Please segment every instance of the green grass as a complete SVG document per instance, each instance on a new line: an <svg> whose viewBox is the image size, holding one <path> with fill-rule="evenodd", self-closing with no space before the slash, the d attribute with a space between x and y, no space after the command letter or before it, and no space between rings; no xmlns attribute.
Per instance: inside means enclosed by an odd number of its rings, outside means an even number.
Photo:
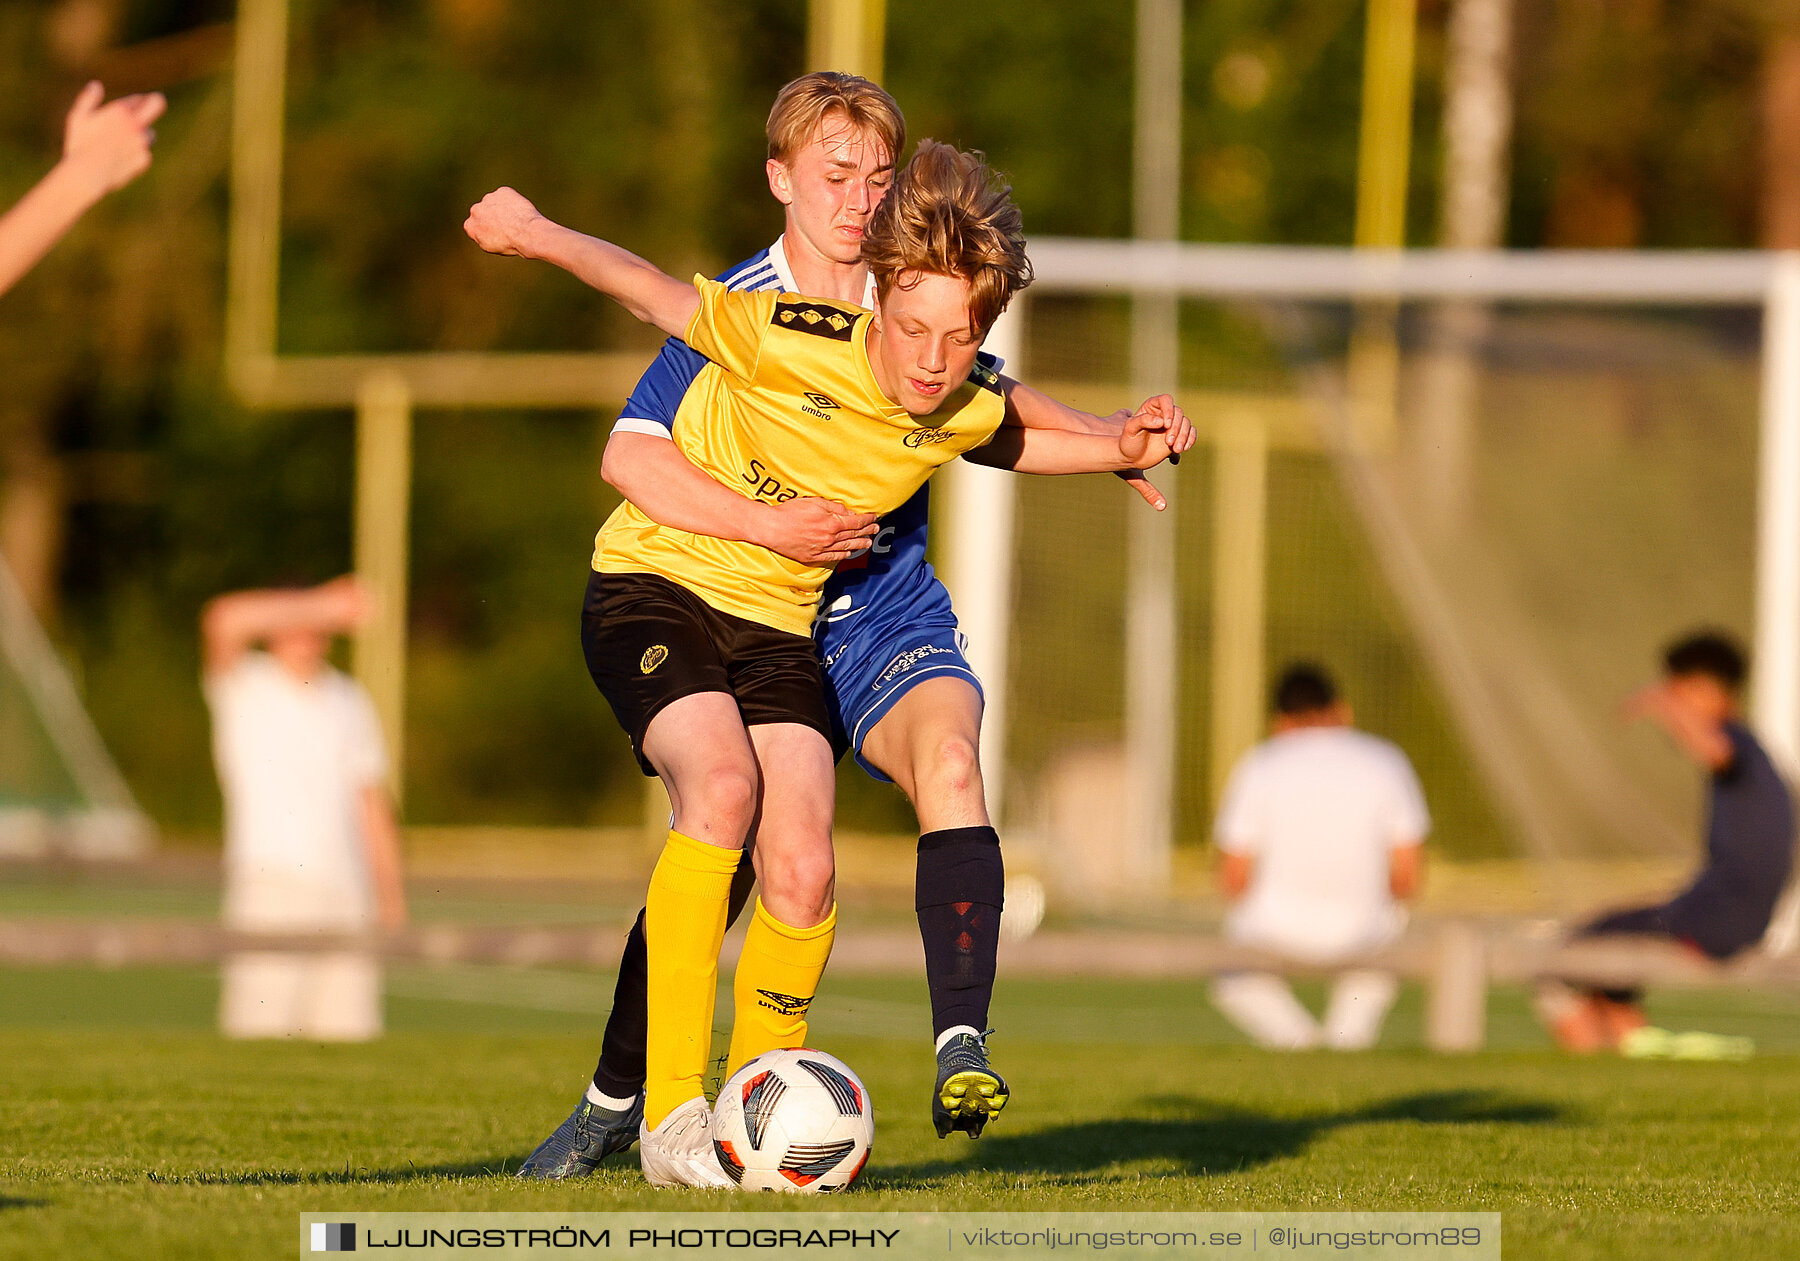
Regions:
<svg viewBox="0 0 1800 1261"><path fill-rule="evenodd" d="M1503 1212L1508 1257L1649 1258L1769 1257L1800 1254L1800 1213L1791 1137L1800 1121L1800 1058L1772 1053L1743 1066L1570 1060L1532 1046L1518 994L1497 994L1491 1022L1502 1050L1465 1058L1434 1057L1399 1045L1416 1039L1417 1003L1410 995L1389 1026L1393 1048L1364 1055L1268 1055L1234 1044L1193 984L1021 982L1002 987L995 1052L1015 1087L1015 1107L978 1143L936 1140L925 1115L931 1062L922 1045L923 999L917 982L838 977L822 1001L817 1040L865 1076L879 1110L877 1149L860 1191L830 1207L977 1209L1459 1210ZM572 1102L595 1049L591 1032L608 978L566 973L396 972L389 1006L394 1033L375 1045L226 1044L209 1033L213 980L194 969L0 972L0 1258L291 1256L300 1212L739 1207L731 1195L648 1191L627 1160L576 1186L521 1184L507 1175ZM1726 996L1664 1004L1659 1018L1731 1032L1754 1031L1767 1049L1795 1048L1796 1005L1789 999Z"/></svg>

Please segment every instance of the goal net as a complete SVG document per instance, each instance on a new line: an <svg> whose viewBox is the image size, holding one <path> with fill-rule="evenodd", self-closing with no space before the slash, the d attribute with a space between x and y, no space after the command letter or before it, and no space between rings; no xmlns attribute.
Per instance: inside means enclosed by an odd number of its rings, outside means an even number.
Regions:
<svg viewBox="0 0 1800 1261"><path fill-rule="evenodd" d="M1760 254L1364 254L1334 250L1034 241L1038 279L1013 329L1015 365L1028 380L1105 411L1174 386L1204 437L1180 469L1152 475L1179 487L1172 522L1143 522L1137 497L1106 481L1020 480L1005 657L1004 778L1013 826L1049 847L1068 884L1166 880L1171 854L1206 837L1225 772L1260 734L1270 679L1288 661L1314 660L1336 675L1362 726L1401 744L1422 774L1441 852L1467 858L1512 855L1543 861L1692 858L1697 846L1700 779L1659 732L1620 721L1619 702L1657 675L1661 647L1690 627L1723 627L1754 647L1753 720L1779 760L1794 765L1800 616L1800 465L1793 264ZM1173 340L1173 371L1156 380L1142 371L1144 340ZM1170 845L1132 858L1133 832L1161 817ZM1163 330L1132 300L1161 294L1177 298ZM1167 530L1161 561L1132 537ZM1166 713L1146 724L1133 706ZM1164 629L1146 639L1134 618Z"/></svg>
<svg viewBox="0 0 1800 1261"><path fill-rule="evenodd" d="M154 842L153 826L137 805L98 736L60 659L33 615L9 568L0 560L0 858L124 859L143 855Z"/></svg>

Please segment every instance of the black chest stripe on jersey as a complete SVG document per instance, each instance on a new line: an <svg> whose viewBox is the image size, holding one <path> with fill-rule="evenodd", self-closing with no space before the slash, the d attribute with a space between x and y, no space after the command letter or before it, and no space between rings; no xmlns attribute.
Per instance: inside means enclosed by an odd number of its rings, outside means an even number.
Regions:
<svg viewBox="0 0 1800 1261"><path fill-rule="evenodd" d="M978 357L967 378L970 383L998 394L1002 392L999 374Z"/></svg>
<svg viewBox="0 0 1800 1261"><path fill-rule="evenodd" d="M855 325L855 318L833 305L783 299L777 302L772 319L776 326L814 334L834 340L849 342Z"/></svg>

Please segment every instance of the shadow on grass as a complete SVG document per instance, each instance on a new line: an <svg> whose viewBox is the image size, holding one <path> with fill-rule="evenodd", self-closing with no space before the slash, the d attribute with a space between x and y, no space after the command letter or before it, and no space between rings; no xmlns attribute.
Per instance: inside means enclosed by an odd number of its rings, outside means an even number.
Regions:
<svg viewBox="0 0 1800 1261"><path fill-rule="evenodd" d="M1565 1113L1556 1105L1477 1091L1447 1091L1404 1096L1352 1110L1297 1116L1274 1116L1181 1095L1140 1099L1136 1109L1141 1115L1078 1123L1021 1134L992 1134L971 1145L965 1159L933 1161L870 1172L867 1182L877 1189L899 1189L940 1179L965 1177L975 1171L1038 1174L1073 1182L1101 1180L1115 1165L1149 1160L1174 1162L1190 1175L1215 1176L1243 1171L1302 1151L1321 1136L1352 1126L1400 1122L1441 1125L1499 1124L1538 1125L1558 1121Z"/></svg>
<svg viewBox="0 0 1800 1261"><path fill-rule="evenodd" d="M22 1209L48 1207L52 1202L45 1199L22 1198L0 1195L0 1212L12 1209Z"/></svg>
<svg viewBox="0 0 1800 1261"><path fill-rule="evenodd" d="M294 1171L289 1170L205 1171L178 1173L151 1171L148 1176L150 1182L172 1185L229 1186L267 1186L358 1185L408 1182L440 1178L468 1178L511 1174L522 1162L522 1157L514 1155L477 1162L465 1162L378 1169L349 1167L339 1170Z"/></svg>

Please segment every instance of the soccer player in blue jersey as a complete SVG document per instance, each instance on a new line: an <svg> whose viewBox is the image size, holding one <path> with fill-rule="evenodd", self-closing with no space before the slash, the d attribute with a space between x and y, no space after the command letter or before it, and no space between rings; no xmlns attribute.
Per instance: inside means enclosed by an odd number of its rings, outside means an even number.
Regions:
<svg viewBox="0 0 1800 1261"><path fill-rule="evenodd" d="M673 337L633 392L607 445L602 474L647 516L670 528L751 542L807 564L837 564L814 627L841 751L852 751L869 774L902 787L921 821L916 900L931 995L938 1067L931 1108L940 1137L957 1128L975 1137L1008 1100L1007 1082L987 1062L984 1033L993 984L1004 878L998 837L986 809L978 753L982 693L963 651L948 595L926 561L927 491L879 521L823 500L796 498L774 503L748 499L692 465L671 440L676 411L706 360ZM822 71L784 87L769 117L770 189L786 208L784 233L771 247L718 277L731 289L779 289L873 306L870 273L861 256L863 226L892 180L894 159L904 146L904 122L891 97L867 80ZM583 1175L636 1138L645 1068L645 946L641 913L628 940L600 1062L577 1111L526 1161L520 1175L553 1178ZM526 200L505 190L487 197L471 216L493 238L536 241L535 255L582 276L590 238L545 224ZM1007 379L1008 408L1023 425L1116 435L1119 424L1071 410ZM748 894L751 866L744 863L732 902L734 919ZM1139 493L1161 508L1155 488L1138 480Z"/></svg>

